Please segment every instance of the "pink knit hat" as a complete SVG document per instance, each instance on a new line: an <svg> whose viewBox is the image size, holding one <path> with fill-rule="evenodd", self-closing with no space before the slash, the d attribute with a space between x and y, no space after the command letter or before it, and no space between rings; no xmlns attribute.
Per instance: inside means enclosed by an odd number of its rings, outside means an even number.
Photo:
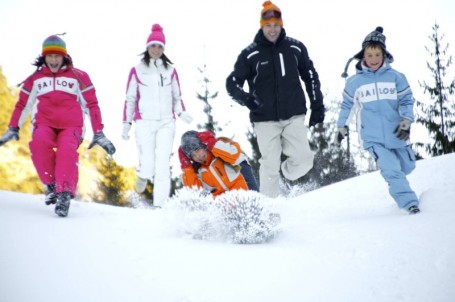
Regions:
<svg viewBox="0 0 455 302"><path fill-rule="evenodd" d="M163 31L163 29L159 24L155 24L152 26L151 33L147 40L146 48L153 44L158 44L162 46L164 49L166 41L165 38Z"/></svg>

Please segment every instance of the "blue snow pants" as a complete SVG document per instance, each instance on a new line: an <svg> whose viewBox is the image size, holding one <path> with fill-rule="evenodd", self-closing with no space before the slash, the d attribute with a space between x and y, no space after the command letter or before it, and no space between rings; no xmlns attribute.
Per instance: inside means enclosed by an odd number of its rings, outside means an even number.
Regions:
<svg viewBox="0 0 455 302"><path fill-rule="evenodd" d="M417 196L411 188L407 179L406 175L413 171L415 167L415 155L411 147L411 146L395 149L389 149L380 144L376 144L368 148L369 153L373 156L380 170L381 174L389 186L389 192L397 204L399 208L406 209L414 205L418 205L419 201Z"/></svg>
<svg viewBox="0 0 455 302"><path fill-rule="evenodd" d="M241 171L241 173L243 176L247 184L249 190L259 191L259 190L256 179L253 173L252 168L249 163L245 160L240 163Z"/></svg>

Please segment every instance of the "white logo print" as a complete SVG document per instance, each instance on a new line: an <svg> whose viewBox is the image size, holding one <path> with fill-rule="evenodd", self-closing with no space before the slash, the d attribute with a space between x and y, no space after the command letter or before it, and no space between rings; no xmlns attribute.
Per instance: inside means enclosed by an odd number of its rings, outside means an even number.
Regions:
<svg viewBox="0 0 455 302"><path fill-rule="evenodd" d="M35 81L35 84L38 91L38 95L42 95L52 91L61 91L66 92L72 94L77 94L77 80L72 78L64 77L52 78L54 77L44 77Z"/></svg>
<svg viewBox="0 0 455 302"><path fill-rule="evenodd" d="M356 90L355 97L356 100L361 103L370 102L380 100L398 100L397 94L397 90L394 82L379 82L379 83L375 83L363 85Z"/></svg>

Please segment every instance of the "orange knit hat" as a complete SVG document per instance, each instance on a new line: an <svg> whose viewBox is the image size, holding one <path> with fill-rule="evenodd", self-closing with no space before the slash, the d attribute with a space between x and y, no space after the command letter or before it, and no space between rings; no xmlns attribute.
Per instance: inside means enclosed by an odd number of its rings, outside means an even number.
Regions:
<svg viewBox="0 0 455 302"><path fill-rule="evenodd" d="M279 7L278 7L270 1L265 1L263 4L263 8L261 12L260 19L260 23L261 29L266 23L273 22L278 23L282 28L283 26L283 22L281 16L281 11Z"/></svg>

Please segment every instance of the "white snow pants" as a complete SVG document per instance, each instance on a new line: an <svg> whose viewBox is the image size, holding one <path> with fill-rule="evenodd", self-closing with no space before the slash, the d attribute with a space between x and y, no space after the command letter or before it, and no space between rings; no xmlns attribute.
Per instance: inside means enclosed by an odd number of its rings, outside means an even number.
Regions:
<svg viewBox="0 0 455 302"><path fill-rule="evenodd" d="M137 175L144 179L149 179L153 184L153 202L155 206L162 206L165 200L169 197L171 186L170 158L172 150L175 133L175 119L167 119L165 120L137 120L135 130L136 139L138 151L139 165L137 168Z"/></svg>
<svg viewBox="0 0 455 302"><path fill-rule="evenodd" d="M305 124L305 115L297 115L287 120L279 121L255 122L254 127L260 152L261 153L259 174L260 186L260 192L265 195L273 198L280 194L279 182L280 178L280 167L284 177L290 180L295 180L303 176L313 167L314 153L310 148L307 135L308 130ZM287 159L281 163L281 154L287 155Z"/></svg>

